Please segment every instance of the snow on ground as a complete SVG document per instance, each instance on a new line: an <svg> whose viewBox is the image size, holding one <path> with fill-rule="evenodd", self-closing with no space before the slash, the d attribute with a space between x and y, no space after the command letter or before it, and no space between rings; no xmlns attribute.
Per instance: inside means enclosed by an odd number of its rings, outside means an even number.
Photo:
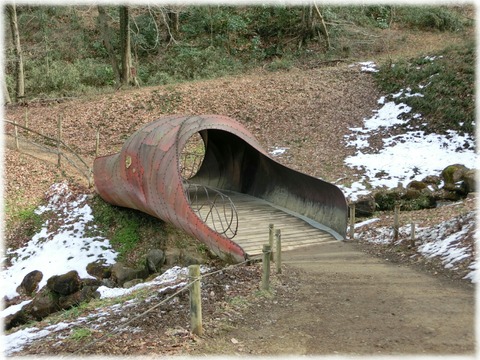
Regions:
<svg viewBox="0 0 480 360"><path fill-rule="evenodd" d="M283 154L290 148L286 147L281 147L275 146L269 153L269 154L275 157Z"/></svg>
<svg viewBox="0 0 480 360"><path fill-rule="evenodd" d="M427 258L439 258L446 269L457 270L459 264L463 261L468 261L469 273L463 278L475 283L480 281L479 265L475 257L473 245L473 241L464 241L468 237L473 238L475 231L475 225L476 211L472 211L464 215L461 215L451 219L430 227L416 228L415 233L415 240L418 254ZM363 240L375 244L388 244L392 242L393 234L393 227L375 227L367 226L380 219L371 219L355 225L357 233L354 238ZM398 244L411 237L411 225L409 224L399 228L399 237Z"/></svg>
<svg viewBox="0 0 480 360"><path fill-rule="evenodd" d="M420 93L411 93L411 88L407 88L389 96L382 96L378 101L380 108L373 111L373 115L369 118L364 119L362 127L350 128L352 133L345 135L346 145L357 149L356 154L345 159L345 164L364 173L359 179L348 186L338 185L348 198L354 201L360 196L370 193L372 188L386 187L391 188L396 187L401 182L404 187L413 180L420 180L429 175L439 175L443 169L449 165L459 163L473 169L479 169L478 157L474 150L475 139L471 136L466 134L460 134L454 131L448 131L446 135L428 134L408 124L411 119L421 119L421 114L411 112L411 108L406 103L391 101L386 102L386 98L398 99L402 97L424 96ZM380 134L391 128L395 128L404 124L408 130L404 134L383 138L383 148L377 151L371 152L369 138L376 134ZM371 71L376 68L372 62L362 63L362 71ZM429 57L429 61L434 61L435 57Z"/></svg>
<svg viewBox="0 0 480 360"><path fill-rule="evenodd" d="M88 328L96 329L109 323L109 315L123 311L127 308L132 306L136 303L137 299L131 299L120 304L116 304L97 309L86 317L80 317L73 321L69 322L63 322L40 329L33 327L26 328L4 336L5 345L5 353L8 357L21 350L27 345L34 341L45 337L65 329L74 329L88 324ZM100 287L101 298L106 298L117 297L129 294L136 290L147 287L156 289L146 301L153 300L160 293L173 289L179 289L187 284L188 268L184 268L176 266L168 270L163 274L148 282L143 283L128 289L119 288L115 289L110 289L106 287ZM135 328L127 327L121 330L123 331L135 332ZM207 272L209 268L201 266L201 273ZM122 324L112 324L114 329L120 328Z"/></svg>
<svg viewBox="0 0 480 360"><path fill-rule="evenodd" d="M21 283L24 277L32 271L37 270L43 272L43 277L39 285L41 289L51 276L64 274L69 271L76 270L81 278L92 278L85 269L88 264L97 260L102 260L107 264L113 264L117 255L106 238L99 235L91 235L99 232L91 223L93 219L92 210L88 204L86 195L74 196L65 182L52 185L47 194L48 204L40 207L35 211L39 214L50 212L55 215L48 219L41 228L24 247L15 250L7 249L6 256L12 258L10 266L2 271L0 277L2 283L1 298L5 296L10 299L18 295L16 289ZM57 222L62 225L56 227Z"/></svg>
<svg viewBox="0 0 480 360"><path fill-rule="evenodd" d="M378 102L381 108L374 111L372 117L365 119L362 127L350 129L351 133L345 136L346 144L357 148L357 153L345 160L346 165L360 170L364 173L359 180L348 186L339 186L350 199L354 200L360 195L371 192L365 185L394 187L400 182L404 183L440 172L446 166L455 163L461 163L470 168L478 168L477 157L473 150L474 138L451 131L447 136L431 134L427 135L417 129L412 128L404 134L390 137L383 140L384 147L375 153L369 153L365 151L369 146L369 138L374 134L398 125L408 125L410 119L422 118L420 114L411 114L411 108L405 104L385 101L387 97L381 97ZM1 296L11 298L17 295L16 289L26 274L34 270L41 270L44 275L40 286L44 286L50 276L63 274L75 269L83 279L91 276L85 270L88 263L102 259L108 264L113 263L117 255L107 239L99 235L98 230L91 223L93 216L85 195L73 196L65 182L53 185L48 194L48 204L38 209L39 213L50 212L54 214L25 247L15 250L7 249L6 255L13 258L11 266L3 270L0 276L2 284ZM470 213L462 227L454 219L431 228L417 229L417 239L421 244L418 250L420 255L427 257L439 257L447 268L455 269L457 264L467 258L473 258L472 246L463 245L462 239L469 233L473 232L475 213ZM108 321L108 314L119 309L117 304L70 323L60 323L41 330L33 327L17 331L4 337L7 356L19 351L29 342L67 328L72 328L88 321L90 326ZM121 296L145 286L163 289L184 286L186 268L173 268L150 282L138 285L131 289L111 289L104 287L98 288L102 298ZM391 228L375 228L374 223L379 219L371 219L354 226L362 231L362 227L372 225L374 230L367 231L370 242L383 243L391 238ZM465 277L476 283L480 279L477 262L472 261L470 265L471 272ZM392 95L392 99L402 96L423 96L419 93L413 94L408 88ZM374 62L361 63L362 71L377 72ZM286 152L289 148L277 147L270 151L271 156L278 156ZM23 306L25 302L17 306L5 309L0 315L4 317ZM407 226L400 229L400 234L406 234L411 229ZM55 226L55 215L61 219L61 227ZM122 307L131 306L129 301L122 303ZM378 177L380 170L383 175Z"/></svg>

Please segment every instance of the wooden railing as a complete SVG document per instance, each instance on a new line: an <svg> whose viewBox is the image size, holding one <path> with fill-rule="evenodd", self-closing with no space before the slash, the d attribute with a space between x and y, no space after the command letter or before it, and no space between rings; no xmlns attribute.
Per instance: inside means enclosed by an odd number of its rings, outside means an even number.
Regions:
<svg viewBox="0 0 480 360"><path fill-rule="evenodd" d="M4 120L5 123L13 126L13 134L7 132L7 136L13 136L15 150L22 152L22 148L26 145L31 146L45 153L57 154L57 166L61 168L63 159L80 173L79 174L86 178L89 186L92 186L92 168L87 161L80 156L74 149L62 140L62 121L60 116L57 122L57 137L55 138L41 133L26 126L10 120ZM38 158L42 158L34 151L29 152L29 154ZM96 148L98 148L98 133L97 136L97 143ZM23 152L27 152L25 147Z"/></svg>

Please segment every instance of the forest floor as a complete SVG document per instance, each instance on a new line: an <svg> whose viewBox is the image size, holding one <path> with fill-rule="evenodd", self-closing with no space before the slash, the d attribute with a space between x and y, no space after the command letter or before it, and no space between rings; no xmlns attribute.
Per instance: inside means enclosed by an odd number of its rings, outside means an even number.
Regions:
<svg viewBox="0 0 480 360"><path fill-rule="evenodd" d="M320 247L311 247L285 253L282 274L273 274L271 293L260 292L258 265L232 270L230 275L205 286L206 296L223 292L216 287L238 285L235 275L242 284L235 294L224 294L206 307L204 315L205 333L199 337L188 332L188 325L176 310L153 314L136 324L136 331L116 335L96 346L82 350L80 354L125 355L181 354L197 355L214 354L272 355L277 354L474 354L474 286L467 281L452 277L450 273L421 263L412 264L404 257L390 256L389 250L360 242L343 242ZM127 137L140 126L167 114L192 114L215 113L233 117L247 127L267 150L288 146L288 152L277 160L289 167L332 182L340 178L347 179L355 174L342 161L355 150L344 146L344 137L350 127L360 126L363 118L371 114L380 95L370 74L361 72L357 66L340 63L334 66L297 68L274 73L258 70L248 75L162 87L129 90L59 103L8 107L5 112L6 118L24 124L26 114L31 127L55 138L57 117L62 116L64 141L91 164L95 153L95 132L98 127L101 135L100 156L117 152ZM40 162L29 154L16 152L9 141L5 153L5 204L12 209L38 204L49 185L66 177L80 185L85 192L95 191L71 168L56 169L56 155ZM423 54L443 48L446 42L455 42L454 34L407 34L387 53L378 54L378 59L401 54ZM70 354L84 344L70 339L51 337L29 345L15 355ZM446 207L415 213L418 223L438 223L452 216L452 209ZM114 316L111 323L142 311L142 303ZM7 228L6 247L21 246ZM465 210L475 207L471 200L461 204ZM179 297L179 305L187 300ZM174 322L177 318L182 324L177 326ZM50 325L44 321L38 327Z"/></svg>

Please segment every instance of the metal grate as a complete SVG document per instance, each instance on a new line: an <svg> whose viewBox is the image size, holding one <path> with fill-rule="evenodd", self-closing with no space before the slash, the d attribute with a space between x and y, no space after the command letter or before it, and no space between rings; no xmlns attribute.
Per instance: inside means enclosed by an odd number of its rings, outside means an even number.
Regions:
<svg viewBox="0 0 480 360"><path fill-rule="evenodd" d="M184 181L185 193L191 208L204 223L219 234L220 234L232 240L236 235L238 230L238 215L237 210L231 198L217 190L200 184L196 184Z"/></svg>

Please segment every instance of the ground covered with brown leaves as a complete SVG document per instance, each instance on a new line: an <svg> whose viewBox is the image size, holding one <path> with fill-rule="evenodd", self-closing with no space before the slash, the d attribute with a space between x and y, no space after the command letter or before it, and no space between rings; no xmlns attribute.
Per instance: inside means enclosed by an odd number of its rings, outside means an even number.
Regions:
<svg viewBox="0 0 480 360"><path fill-rule="evenodd" d="M167 114L220 114L233 117L247 127L268 151L278 147L288 148L284 155L276 158L282 164L311 175L333 182L341 178L347 183L355 174L353 170L346 167L343 162L346 157L353 154L354 149L345 147L344 137L350 127L360 126L364 117L371 115L380 95L371 75L347 63L271 73L260 69L246 75L167 86L131 90L56 103L32 103L25 106L10 106L5 111L5 118L24 125L27 119L29 127L53 138L57 135L57 121L60 116L63 122L63 140L89 164L94 163L96 130L100 131L99 155L107 155L118 151L128 136L141 126ZM188 298L183 294L175 298L176 306L171 305L153 312L106 341L102 336L146 309L152 300L143 299L130 305L123 298L121 307L124 311L109 315L108 321L98 323L98 330L81 334L82 325L62 330L59 337L47 338L26 348L16 355L49 354L94 354L111 355L186 354L209 347L204 344L216 336L216 332L223 333L243 322L253 323L242 319L258 317L277 300L270 294L259 292L260 273L257 265L223 272L203 285L203 296L205 300L204 321L209 331L202 337L193 336L189 331L186 307ZM56 155L49 154L39 162L34 156L40 151L30 150L28 154L16 152L11 141L7 139L9 146L5 151L5 201L10 214L27 206L37 205L50 185L66 177L72 182L78 182L87 192L88 182L72 168L56 168ZM402 214L401 223L413 222L432 225L475 208L471 200L460 207L448 207ZM404 37L404 44L395 47L395 51L435 49L443 46L441 35L421 36L415 34ZM288 298L286 310L295 303L295 280L293 274L276 283ZM397 248L368 245L361 247L366 251L385 258L391 252L397 254ZM234 352L242 354L246 352L235 338L230 338ZM382 227L390 223L393 214L380 214ZM88 316L92 309L78 309L78 316ZM85 344L98 339L98 345L80 350ZM8 235L6 246L20 246ZM44 328L50 324L48 319L37 325ZM397 261L409 262L407 257L396 256ZM8 124L6 130L10 135L14 129Z"/></svg>

